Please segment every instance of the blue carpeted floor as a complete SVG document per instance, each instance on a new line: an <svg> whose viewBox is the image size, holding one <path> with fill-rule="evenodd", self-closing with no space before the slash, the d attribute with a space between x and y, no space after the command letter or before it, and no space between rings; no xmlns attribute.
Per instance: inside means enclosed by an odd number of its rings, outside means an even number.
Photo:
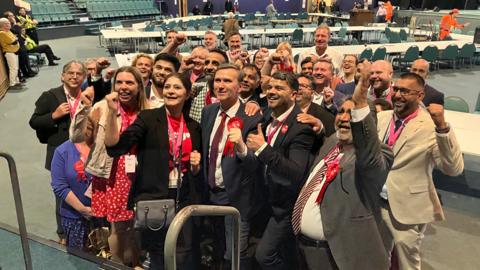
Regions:
<svg viewBox="0 0 480 270"><path fill-rule="evenodd" d="M98 267L93 263L74 256L62 251L34 241L30 240L30 248L31 252L33 269L36 270L91 270L98 269ZM10 232L0 229L0 270L20 270L25 269L21 244L19 236Z"/></svg>

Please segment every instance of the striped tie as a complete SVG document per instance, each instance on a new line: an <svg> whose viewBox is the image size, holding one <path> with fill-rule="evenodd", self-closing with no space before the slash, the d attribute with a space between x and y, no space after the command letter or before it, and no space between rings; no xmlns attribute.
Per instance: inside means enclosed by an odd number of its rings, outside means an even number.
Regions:
<svg viewBox="0 0 480 270"><path fill-rule="evenodd" d="M328 168L328 164L337 158L340 152L337 144L332 150L324 159L324 163L322 167L318 170L312 178L310 182L303 187L297 200L294 207L292 217L292 225L295 236L300 232L301 219L303 210L309 198L317 186L321 183L323 178L324 178Z"/></svg>

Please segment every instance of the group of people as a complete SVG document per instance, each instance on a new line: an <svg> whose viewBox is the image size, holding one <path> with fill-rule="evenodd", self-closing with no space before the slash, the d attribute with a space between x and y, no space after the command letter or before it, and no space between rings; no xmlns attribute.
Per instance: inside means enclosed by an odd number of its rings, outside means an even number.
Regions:
<svg viewBox="0 0 480 270"><path fill-rule="evenodd" d="M68 246L83 248L91 219L106 218L110 225L109 244L113 260L139 269L147 252L151 269L164 269L163 257L166 229L140 229L140 244L135 240L134 227L139 214L137 206L147 200L174 199L178 210L193 203L236 207L240 214L240 269L389 269L394 255L400 269L420 269L420 246L426 226L432 221L445 219L432 178L433 166L448 175L457 175L463 172L463 158L452 128L445 119L443 108L443 94L427 84L429 63L421 59L414 62L410 72L401 74L394 83L392 63L384 60L373 62L361 61L354 55L345 55L329 46L330 28L321 25L315 31L313 47L300 55L297 64L293 59L290 43L281 43L273 53L264 47L251 56L242 47L242 37L237 31L228 36L226 50L221 49L215 33L206 31L203 45L195 47L190 55L181 55L177 48L187 41L185 35L172 31L167 32L167 46L153 58L146 54L137 54L131 65L112 70L105 58L89 59L87 64L74 60L64 65L61 76L63 85L43 93L37 101L30 123L40 141L47 144L46 168L51 172L53 189L58 203L58 233ZM231 263L231 217L191 220L182 228L177 250L178 269L198 269L204 243L212 243L213 269L221 269Z"/></svg>
<svg viewBox="0 0 480 270"><path fill-rule="evenodd" d="M33 77L37 74L31 67L28 54L31 53L44 53L48 60L50 66L58 65L54 60L61 60L53 52L50 46L46 44L39 45L38 35L36 29L37 21L27 14L25 8L19 8L17 17L10 11L5 11L2 18L0 18L0 50L7 61L10 86L12 89L21 87L21 83L25 82L26 78Z"/></svg>

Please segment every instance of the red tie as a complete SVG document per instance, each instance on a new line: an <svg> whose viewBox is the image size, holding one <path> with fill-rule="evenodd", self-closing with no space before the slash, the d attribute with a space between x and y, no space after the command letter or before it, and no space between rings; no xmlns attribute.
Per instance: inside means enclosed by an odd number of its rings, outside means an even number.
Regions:
<svg viewBox="0 0 480 270"><path fill-rule="evenodd" d="M324 159L324 163L321 168L317 171L310 181L303 187L297 200L295 204L292 216L292 225L295 236L300 232L301 219L303 210L309 198L318 184L320 184L326 173L327 172L328 164L337 158L339 154L339 149L338 144ZM324 188L326 184L325 182Z"/></svg>
<svg viewBox="0 0 480 270"><path fill-rule="evenodd" d="M215 179L216 163L218 157L219 149L219 145L223 137L224 130L225 126L225 121L227 116L225 112L222 111L220 114L221 118L221 121L217 129L211 144L209 159L208 176L208 181L209 185L212 189L216 187Z"/></svg>

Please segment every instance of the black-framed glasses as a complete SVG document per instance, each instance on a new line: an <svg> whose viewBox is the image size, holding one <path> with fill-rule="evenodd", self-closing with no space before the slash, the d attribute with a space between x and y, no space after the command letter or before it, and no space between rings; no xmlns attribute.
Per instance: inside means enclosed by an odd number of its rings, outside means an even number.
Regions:
<svg viewBox="0 0 480 270"><path fill-rule="evenodd" d="M400 95L404 97L417 94L419 93L419 91L396 87L392 87L393 93L396 94L396 92L400 92Z"/></svg>

